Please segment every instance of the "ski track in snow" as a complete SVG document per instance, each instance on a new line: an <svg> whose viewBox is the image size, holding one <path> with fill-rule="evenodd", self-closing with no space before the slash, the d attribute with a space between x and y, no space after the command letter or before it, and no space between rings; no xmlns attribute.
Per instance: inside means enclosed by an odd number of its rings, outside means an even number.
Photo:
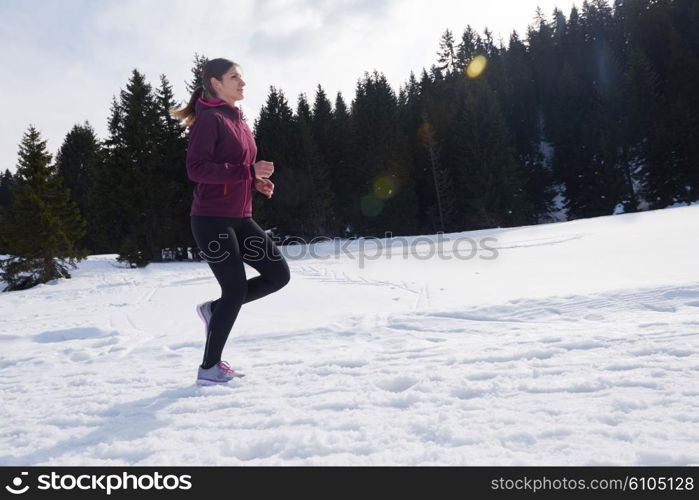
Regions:
<svg viewBox="0 0 699 500"><path fill-rule="evenodd" d="M91 256L69 280L3 295L0 324L1 465L339 465L699 465L699 282L530 298L514 298L490 304L442 306L438 280L388 278L352 269L338 261L289 260L295 291L244 305L222 356L248 375L225 386L199 387L193 383L204 345L204 332L193 305L219 288L205 263L172 263L134 270L117 267L112 256ZM359 307L314 325L279 322L270 326L254 312L279 311L293 296L306 302L339 289L351 302L378 290L396 309ZM557 244L581 238L569 233L537 239L555 253ZM536 237L510 244L510 249L530 247ZM299 316L294 309L284 319Z"/></svg>

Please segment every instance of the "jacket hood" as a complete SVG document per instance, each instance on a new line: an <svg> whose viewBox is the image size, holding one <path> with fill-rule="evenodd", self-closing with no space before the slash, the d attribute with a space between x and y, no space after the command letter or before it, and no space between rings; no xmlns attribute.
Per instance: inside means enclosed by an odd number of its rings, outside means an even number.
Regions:
<svg viewBox="0 0 699 500"><path fill-rule="evenodd" d="M216 108L220 109L222 111L229 113L237 120L243 119L240 108L231 105L224 100L216 97L208 101L199 96L195 104L195 114L199 114L207 109Z"/></svg>

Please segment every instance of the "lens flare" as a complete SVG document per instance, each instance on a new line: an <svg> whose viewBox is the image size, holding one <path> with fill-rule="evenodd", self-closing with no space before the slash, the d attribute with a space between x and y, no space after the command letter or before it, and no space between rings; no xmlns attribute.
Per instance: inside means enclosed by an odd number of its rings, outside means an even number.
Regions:
<svg viewBox="0 0 699 500"><path fill-rule="evenodd" d="M482 55L477 55L471 60L466 69L466 73L469 78L476 78L481 75L485 68L487 64L487 59Z"/></svg>
<svg viewBox="0 0 699 500"><path fill-rule="evenodd" d="M376 179L373 184L373 192L375 196L381 199L388 199L396 195L396 183L394 179L387 176L383 176Z"/></svg>
<svg viewBox="0 0 699 500"><path fill-rule="evenodd" d="M380 214L383 208L383 201L375 196L372 192L362 197L360 201L360 206L362 214L370 217L374 217Z"/></svg>

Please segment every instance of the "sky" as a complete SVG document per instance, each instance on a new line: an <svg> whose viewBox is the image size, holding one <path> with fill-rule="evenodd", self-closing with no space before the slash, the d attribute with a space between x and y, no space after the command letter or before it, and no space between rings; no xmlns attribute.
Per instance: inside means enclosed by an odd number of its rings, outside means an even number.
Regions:
<svg viewBox="0 0 699 500"><path fill-rule="evenodd" d="M291 107L295 110L299 94L305 93L311 103L320 84L332 102L340 91L349 106L359 79L375 70L384 74L396 93L406 83L412 70L416 76L436 62L440 36L449 28L457 41L468 24L481 34L486 27L506 42L514 29L522 36L534 17L537 6L549 17L557 6L567 17L574 2L570 0L422 0L243 0L235 1L213 0L100 0L22 1L0 0L0 94L5 115L0 134L0 172L16 172L17 154L22 136L31 124L39 130L51 154L55 155L72 126L89 122L100 139L107 138L107 121L112 100L125 87L135 68L157 89L161 75L166 75L180 104L189 98L185 84L191 80L195 53L210 58L225 57L241 65L246 85L246 98L238 103L252 128L271 86L283 91Z"/></svg>

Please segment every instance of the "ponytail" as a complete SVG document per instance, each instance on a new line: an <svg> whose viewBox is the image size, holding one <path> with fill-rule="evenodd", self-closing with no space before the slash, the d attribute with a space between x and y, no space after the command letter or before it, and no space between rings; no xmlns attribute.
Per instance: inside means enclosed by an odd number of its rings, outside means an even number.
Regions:
<svg viewBox="0 0 699 500"><path fill-rule="evenodd" d="M178 109L174 107L169 110L171 117L181 122L182 128L188 128L192 126L196 118L195 109L196 100L201 97L204 91L203 86L199 85L193 92L187 105L183 108Z"/></svg>

